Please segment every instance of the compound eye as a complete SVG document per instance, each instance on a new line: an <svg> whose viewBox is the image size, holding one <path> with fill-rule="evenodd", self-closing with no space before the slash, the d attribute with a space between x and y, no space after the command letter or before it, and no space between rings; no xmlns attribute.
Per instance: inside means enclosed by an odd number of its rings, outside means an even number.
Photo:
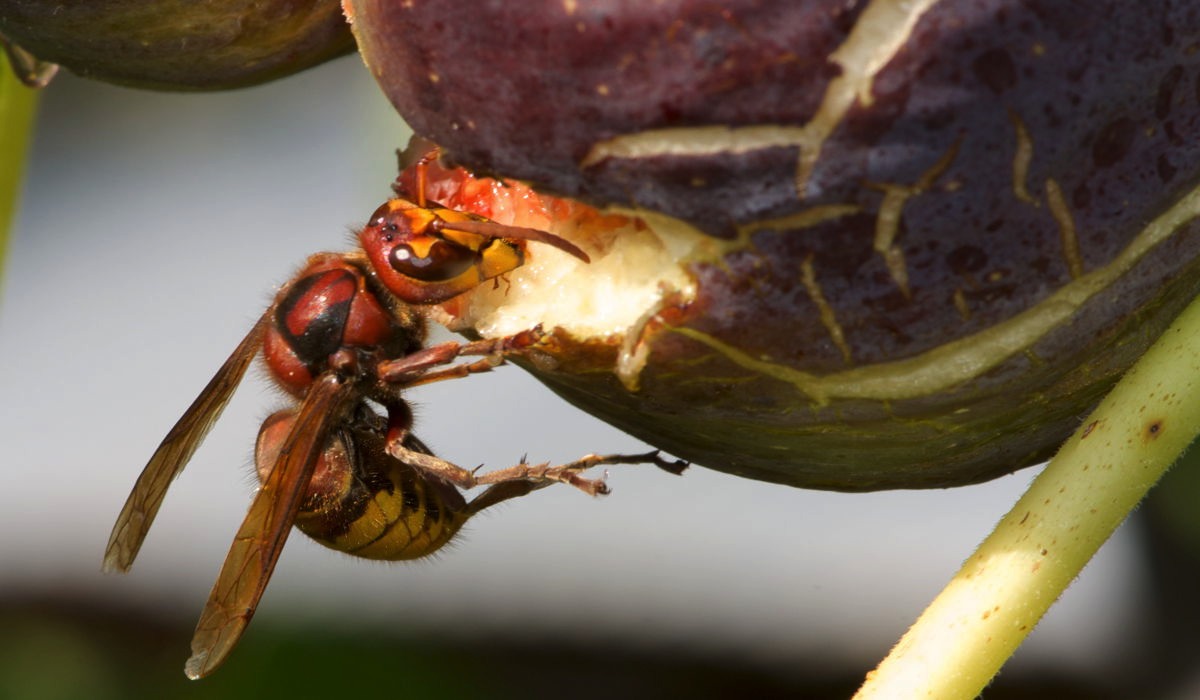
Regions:
<svg viewBox="0 0 1200 700"><path fill-rule="evenodd" d="M390 215L392 212L392 208L389 202L378 207L369 217L367 226L382 227L389 223Z"/></svg>
<svg viewBox="0 0 1200 700"><path fill-rule="evenodd" d="M419 255L413 248L406 244L401 244L394 247L388 256L388 261L391 267L402 275L424 282L440 282L454 279L472 267L480 263L480 257L478 253L466 247L443 240L434 240L423 255Z"/></svg>

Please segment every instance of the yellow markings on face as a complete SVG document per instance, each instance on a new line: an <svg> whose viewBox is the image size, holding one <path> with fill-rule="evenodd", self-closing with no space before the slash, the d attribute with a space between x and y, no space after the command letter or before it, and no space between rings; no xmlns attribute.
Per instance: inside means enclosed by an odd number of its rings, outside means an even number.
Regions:
<svg viewBox="0 0 1200 700"><path fill-rule="evenodd" d="M875 77L896 54L907 40L920 17L935 4L936 0L872 0L859 16L845 41L829 55L829 61L838 65L842 70L827 86L820 105L811 119L803 126L759 125L742 127L706 126L656 129L622 135L594 144L580 165L585 169L608 158L635 159L672 155L685 157L719 154L735 154L775 147L798 147L800 151L796 171L796 191L801 200L805 197L808 182L825 142L841 123L856 100L868 107L872 101L871 88Z"/></svg>
<svg viewBox="0 0 1200 700"><path fill-rule="evenodd" d="M1033 155L1033 144L1031 136L1022 119L1015 112L1009 111L1009 118L1014 127L1016 138L1016 147L1013 159L1013 192L1018 200L1035 207L1039 206L1038 200L1032 196L1027 187L1029 169Z"/></svg>
<svg viewBox="0 0 1200 700"><path fill-rule="evenodd" d="M440 244L439 240L430 236L418 236L409 240L406 244L412 252L413 257L420 258L425 258L429 257L431 249L436 244Z"/></svg>
<svg viewBox="0 0 1200 700"><path fill-rule="evenodd" d="M519 249L503 241L491 241L482 251L482 261L476 269L481 281L497 278L504 274L517 268L523 264L524 257Z"/></svg>
<svg viewBox="0 0 1200 700"><path fill-rule="evenodd" d="M791 384L820 407L835 398L887 400L907 399L940 393L978 377L1012 357L1025 352L1054 329L1064 324L1090 299L1110 286L1133 267L1144 255L1169 238L1183 226L1200 215L1200 187L1193 190L1148 224L1111 262L1079 276L1037 304L1018 314L972 335L948 342L918 355L900 360L869 365L820 376L772 361L753 357L741 350L703 332L683 327L674 327L670 330L708 346L739 366L773 379Z"/></svg>
<svg viewBox="0 0 1200 700"><path fill-rule="evenodd" d="M903 251L896 241L899 234L899 227L904 207L908 200L927 191L954 161L961 143L961 136L944 152L942 156L911 185L892 183L866 183L867 187L881 191L885 194L876 217L876 226L873 248L882 258L893 280L906 298L911 298L907 266Z"/></svg>
<svg viewBox="0 0 1200 700"><path fill-rule="evenodd" d="M1073 216L1058 184L1053 178L1048 178L1045 185L1048 208L1058 227L1063 250L1063 254L1070 276L1075 280L1083 275L1083 263L1080 253L1078 238Z"/></svg>
<svg viewBox="0 0 1200 700"><path fill-rule="evenodd" d="M821 322L829 333L832 341L841 353L846 364L853 364L850 348L845 338L844 332L836 317L833 309L827 300L817 280L813 264L813 257L811 253L801 264L801 281L810 298L817 308Z"/></svg>

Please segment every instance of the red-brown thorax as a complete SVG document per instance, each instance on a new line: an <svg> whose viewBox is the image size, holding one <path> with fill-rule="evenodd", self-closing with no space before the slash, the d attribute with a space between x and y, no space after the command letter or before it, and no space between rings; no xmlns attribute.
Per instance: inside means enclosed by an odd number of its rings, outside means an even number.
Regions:
<svg viewBox="0 0 1200 700"><path fill-rule="evenodd" d="M329 369L330 357L343 348L394 348L398 352L419 346L421 331L404 323L370 287L367 274L343 255L321 254L311 257L305 269L281 292L273 308L263 343L264 359L274 378L290 393L302 396L316 376Z"/></svg>

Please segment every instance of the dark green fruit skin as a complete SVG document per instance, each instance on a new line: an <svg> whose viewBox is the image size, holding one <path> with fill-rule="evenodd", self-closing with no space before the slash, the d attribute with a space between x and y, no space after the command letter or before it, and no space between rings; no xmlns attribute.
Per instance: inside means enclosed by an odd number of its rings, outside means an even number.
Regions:
<svg viewBox="0 0 1200 700"><path fill-rule="evenodd" d="M64 3L39 0L0 0L0 33L41 60L56 63L84 77L136 87L171 90L212 90L249 86L289 75L352 51L355 46L337 0L217 0L199 3L192 0L93 0Z"/></svg>
<svg viewBox="0 0 1200 700"><path fill-rule="evenodd" d="M1189 1L1148 3L987 0L941 0L926 12L870 84L871 103L855 102L826 140L801 196L794 185L799 149L785 146L739 152L587 160L597 142L646 130L700 126L806 125L840 70L828 54L846 41L872 2L668 2L652 5L580 1L571 17L557 1L456 9L437 3L354 0L355 29L365 61L415 132L442 145L452 159L476 171L527 180L546 190L595 203L658 209L715 236L732 237L738 226L827 206L852 208L818 223L766 225L722 259L690 263L699 295L646 330L652 352L636 393L626 390L611 371L615 348L582 346L561 335L532 371L567 400L658 446L713 469L799 486L844 490L953 486L988 479L1045 459L1200 288L1200 230L1190 213L1165 237L1053 327L967 379L890 397L835 395L824 401L671 328L686 327L780 368L827 376L923 356L1040 308L1077 278L1103 271L1156 220L1200 185L1200 7ZM909 278L906 290L873 246L886 183L911 186L929 179L904 205L895 240ZM846 341L839 347L800 271L807 261ZM1017 167L1022 128L1030 145L1027 169ZM1063 233L1073 226L1079 255L1070 255ZM1051 207L1050 182L1057 184L1061 207Z"/></svg>

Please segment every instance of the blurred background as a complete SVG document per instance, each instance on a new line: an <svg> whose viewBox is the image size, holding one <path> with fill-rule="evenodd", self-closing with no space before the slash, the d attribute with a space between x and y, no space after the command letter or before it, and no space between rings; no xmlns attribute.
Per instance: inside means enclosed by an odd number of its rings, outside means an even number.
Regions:
<svg viewBox="0 0 1200 700"><path fill-rule="evenodd" d="M359 561L293 535L247 636L225 667L208 680L192 683L181 674L193 626L253 492L251 452L259 424L283 400L253 373L167 499L131 575L102 576L98 566L113 521L146 459L285 281L311 252L349 248L349 232L385 199L407 131L354 56L266 86L220 94L155 94L60 77L43 94L18 222L11 237L0 307L0 698L259 697L266 692L396 692L408 697L611 696L729 695L847 697L1025 488L1033 470L967 489L851 495L813 492L748 481L696 467L679 478L651 468L615 467L610 472L611 497L593 500L566 488L549 488L474 519L456 544L430 561L393 565ZM1163 609L1164 585L1189 600L1197 579L1188 548L1177 551L1144 520L1119 530L1006 668L987 697L1145 697L1137 689L1181 698L1195 649L1169 639L1177 627L1195 629L1195 610ZM516 367L412 391L419 435L444 457L462 465L507 466L520 459L566 461L586 453L642 450L644 446L563 403Z"/></svg>

